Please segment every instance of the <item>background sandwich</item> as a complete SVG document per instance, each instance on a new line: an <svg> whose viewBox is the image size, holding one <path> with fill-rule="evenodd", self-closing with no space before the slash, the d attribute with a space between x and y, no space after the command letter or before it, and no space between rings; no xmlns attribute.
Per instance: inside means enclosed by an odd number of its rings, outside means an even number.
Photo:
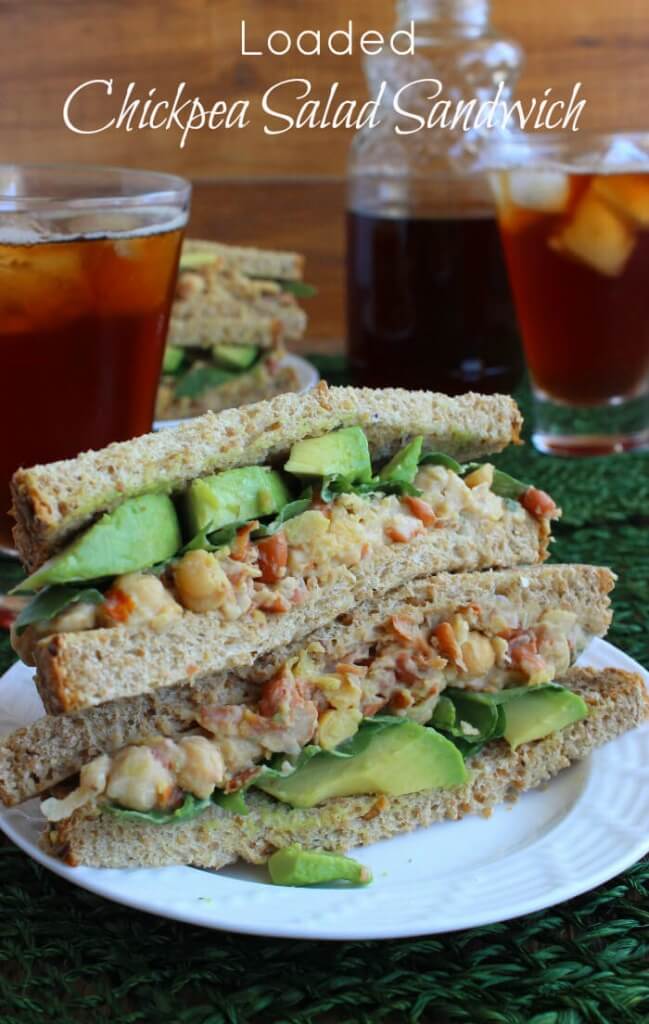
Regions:
<svg viewBox="0 0 649 1024"><path fill-rule="evenodd" d="M243 405L287 391L298 390L299 383L295 369L284 361L285 344L302 339L308 318L297 301L312 294L314 290L302 282L303 258L296 253L265 251L187 239L183 246L156 411L158 419L176 419Z"/></svg>
<svg viewBox="0 0 649 1024"><path fill-rule="evenodd" d="M376 593L381 594L410 579L431 573L536 563L546 558L550 520L559 513L550 497L493 469L464 462L518 438L520 418L513 401L502 396L464 396L456 399L425 393L327 388L323 385L304 396L282 395L270 401L212 416L60 463L16 472L13 483L16 544L31 575L19 588L36 596L16 623L15 645L23 657L36 663L38 687L48 712L64 711L185 681L236 665L251 664L258 656L307 634Z"/></svg>

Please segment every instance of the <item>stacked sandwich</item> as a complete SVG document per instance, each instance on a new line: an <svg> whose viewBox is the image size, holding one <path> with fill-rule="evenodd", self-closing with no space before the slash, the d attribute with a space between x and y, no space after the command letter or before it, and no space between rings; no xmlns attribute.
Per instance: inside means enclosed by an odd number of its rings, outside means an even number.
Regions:
<svg viewBox="0 0 649 1024"><path fill-rule="evenodd" d="M14 646L35 671L47 715L1 741L0 794L7 805L45 794L43 845L72 864L111 866L190 864L218 868L241 857L258 864L293 842L310 849L337 850L490 807L545 780L646 717L643 680L618 671L577 669L573 664L591 637L606 633L613 577L606 568L543 564L557 507L549 496L496 470L484 457L519 439L520 413L508 397L359 390L321 386L302 396L287 394L240 410L229 410L63 462L17 471L13 483L16 542L29 575L19 588L32 597L14 627Z"/></svg>
<svg viewBox="0 0 649 1024"><path fill-rule="evenodd" d="M177 419L246 404L287 391L298 390L299 383L295 368L285 360L285 344L302 339L306 328L306 316L296 300L314 293L302 280L304 259L296 253L267 251L188 239L183 245L157 404L157 417L162 420Z"/></svg>

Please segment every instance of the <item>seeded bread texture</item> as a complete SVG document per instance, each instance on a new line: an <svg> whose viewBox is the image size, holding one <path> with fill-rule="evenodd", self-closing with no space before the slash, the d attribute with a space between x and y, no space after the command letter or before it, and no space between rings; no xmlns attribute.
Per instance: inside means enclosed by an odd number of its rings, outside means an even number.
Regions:
<svg viewBox="0 0 649 1024"><path fill-rule="evenodd" d="M446 819L457 820L468 814L488 814L494 807L544 783L598 747L647 720L648 709L647 692L642 677L612 669L596 670L574 669L561 681L587 700L590 716L551 736L511 750L505 741L494 742L469 762L471 781L453 790L431 790L393 798L367 796L332 799L313 809L294 809L254 791L248 795L249 814L241 817L214 806L192 821L176 825L158 826L134 823L84 809L46 829L41 840L41 847L72 865L119 868L183 864L218 869L241 858L255 864L265 863L275 850L297 842L308 848L338 851L361 846Z"/></svg>
<svg viewBox="0 0 649 1024"><path fill-rule="evenodd" d="M185 239L182 249L183 255L199 252L206 252L213 256L216 263L227 268L234 269L251 277L275 280L297 281L302 279L304 268L304 257L298 253L287 251L263 250L253 247L235 246L217 242L197 239Z"/></svg>
<svg viewBox="0 0 649 1024"><path fill-rule="evenodd" d="M302 637L373 596L385 593L411 579L444 571L466 571L539 563L546 557L549 530L546 520L538 521L526 513L522 516L506 507L502 520L488 524L466 520L438 529L430 529L406 544L380 545L373 554L351 568L342 568L332 581L308 590L302 603L281 614L252 613L225 623L218 612L196 613L185 611L161 633L146 627L132 630L125 626L50 635L35 644L32 652L37 671L37 687L48 713L60 713L200 677L207 673L252 664L257 657Z"/></svg>
<svg viewBox="0 0 649 1024"><path fill-rule="evenodd" d="M102 512L113 509L127 497L153 490L176 492L194 478L230 468L279 460L301 438L321 435L337 428L357 424L366 431L374 457L388 457L400 448L406 440L423 433L427 446L466 460L500 450L520 436L521 416L515 403L509 396L468 394L455 398L429 392L410 392L399 389L330 388L323 382L303 395L286 394L239 409L210 413L169 430L144 435L131 441L115 443L99 451L89 451L73 459L16 471L12 483L13 513L16 519L14 537L21 559L31 573L70 538Z"/></svg>
<svg viewBox="0 0 649 1024"><path fill-rule="evenodd" d="M307 643L321 643L330 659L344 662L349 652L374 639L376 627L387 623L392 615L420 612L427 623L448 619L458 608L476 602L486 615L499 608L503 595L519 610L523 629L536 624L546 610L558 608L573 611L586 634L601 636L607 631L611 616L608 595L614 584L610 571L592 566L555 566L530 567L522 572L505 570L439 575L407 583L381 598L367 601L306 638L274 650L247 669L208 675L193 685L167 687L120 700L112 700L76 713L44 717L0 740L0 797L6 805L17 804L69 777L92 758L157 733L174 736L193 726L198 708L203 705L249 702L259 699L259 686L275 674L282 662L300 653Z"/></svg>
<svg viewBox="0 0 649 1024"><path fill-rule="evenodd" d="M274 352L273 355L261 359L251 371L238 375L233 379L216 387L207 389L194 398L184 397L177 398L174 394L175 378L163 378L158 394L157 418L163 420L172 420L201 415L210 410L214 412L246 405L284 393L299 390L300 380L294 367L290 365L277 365L278 357Z"/></svg>

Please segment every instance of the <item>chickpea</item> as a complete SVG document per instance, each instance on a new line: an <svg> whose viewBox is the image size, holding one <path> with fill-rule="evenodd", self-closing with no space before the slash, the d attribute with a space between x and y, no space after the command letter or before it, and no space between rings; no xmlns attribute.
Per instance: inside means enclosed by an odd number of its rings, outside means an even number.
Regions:
<svg viewBox="0 0 649 1024"><path fill-rule="evenodd" d="M467 639L462 645L462 655L469 675L476 678L486 675L493 667L495 663L495 652L489 639L475 631L470 631Z"/></svg>
<svg viewBox="0 0 649 1024"><path fill-rule="evenodd" d="M493 485L494 471L494 466L488 463L482 465L464 477L464 481L469 488L473 488L481 484L486 484L489 488Z"/></svg>
<svg viewBox="0 0 649 1024"><path fill-rule="evenodd" d="M150 747L144 746L131 746L123 749L115 755L109 774L106 792L108 797L126 808L143 811L150 810L164 803L173 789L174 778L169 768L163 764Z"/></svg>
<svg viewBox="0 0 649 1024"><path fill-rule="evenodd" d="M178 774L177 780L179 787L201 799L205 799L210 796L216 786L223 782L225 768L223 758L215 743L202 736L192 736L181 739L179 745L184 756L184 760Z"/></svg>
<svg viewBox="0 0 649 1024"><path fill-rule="evenodd" d="M97 613L97 606L91 603L83 602L77 602L47 623L47 633L53 633L94 629L96 625Z"/></svg>
<svg viewBox="0 0 649 1024"><path fill-rule="evenodd" d="M111 765L111 758L106 754L102 754L81 768L80 775L80 788L84 790L99 794L104 792L107 784L108 775Z"/></svg>
<svg viewBox="0 0 649 1024"><path fill-rule="evenodd" d="M109 593L114 592L125 596L133 605L128 615L127 621L130 626L145 624L151 625L155 629L162 629L172 620L182 615L182 609L156 575L134 572L117 578L110 589ZM99 609L99 617L101 624L113 626L115 622L108 608L105 610Z"/></svg>
<svg viewBox="0 0 649 1024"><path fill-rule="evenodd" d="M349 708L342 710L327 710L321 715L318 723L317 742L324 750L331 750L337 746L346 739L354 735L358 730L359 723L362 719L362 713L358 710Z"/></svg>
<svg viewBox="0 0 649 1024"><path fill-rule="evenodd" d="M218 609L233 596L232 586L221 566L217 556L203 550L187 552L174 568L174 579L179 599L184 607L196 612L205 612Z"/></svg>
<svg viewBox="0 0 649 1024"><path fill-rule="evenodd" d="M204 279L200 274L190 271L185 271L180 274L177 281L176 292L176 297L181 300L190 300L196 297L205 291L206 283Z"/></svg>

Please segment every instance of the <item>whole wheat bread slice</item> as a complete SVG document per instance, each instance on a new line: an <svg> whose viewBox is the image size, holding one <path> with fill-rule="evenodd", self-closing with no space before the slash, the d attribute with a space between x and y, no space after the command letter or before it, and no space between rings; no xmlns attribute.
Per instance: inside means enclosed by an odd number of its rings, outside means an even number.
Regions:
<svg viewBox="0 0 649 1024"><path fill-rule="evenodd" d="M494 610L502 612L503 601L518 611L521 628L527 629L538 623L546 610L562 609L574 612L584 633L594 637L606 634L611 618L609 595L615 578L607 569L580 565L553 565L516 571L504 570L441 575L417 580L395 589L380 599L371 599L304 639L272 651L249 668L210 674L193 685L185 684L107 702L75 713L46 716L0 740L0 797L7 806L18 803L69 777L95 756L158 733L175 736L194 725L198 709L203 705L258 701L262 683L273 676L284 661L299 654L307 643L321 643L329 660L342 662L361 645L374 642L394 615L418 613L430 629L440 621L448 621L459 608L472 603L478 604L486 621Z"/></svg>
<svg viewBox="0 0 649 1024"><path fill-rule="evenodd" d="M182 257L196 253L206 254L212 257L214 264L238 271L251 277L282 281L297 281L302 279L304 268L304 257L296 252L275 250L263 250L253 247L235 246L217 242L191 238L184 241L182 249L181 268L183 261Z"/></svg>
<svg viewBox="0 0 649 1024"><path fill-rule="evenodd" d="M412 579L438 572L455 572L533 564L545 560L549 535L549 523L506 507L502 519L488 523L466 519L426 531L406 544L378 546L370 556L324 584L307 590L302 603L281 614L248 612L235 621L224 622L219 612L194 613L186 610L160 633L146 627L130 629L124 625L81 632L68 632L47 636L35 644L31 652L37 669L37 687L48 713L68 711L190 680L197 680L208 673L252 664L258 657L303 637L375 595L383 594Z"/></svg>
<svg viewBox="0 0 649 1024"><path fill-rule="evenodd" d="M427 447L441 450L463 461L498 451L519 438L521 416L513 400L507 396L465 395L455 398L429 392L410 392L398 389L329 388L323 383L304 395L286 394L245 407L206 415L170 429L81 454L76 458L16 471L12 483L14 539L24 565L30 573L64 545L67 540L103 512L115 508L123 499L155 489L176 492L194 478L228 468L271 461L287 454L293 444L304 437L321 435L340 427L358 424L366 431L374 458L392 455L409 438L423 433Z"/></svg>
<svg viewBox="0 0 649 1024"><path fill-rule="evenodd" d="M243 817L214 806L188 823L159 826L135 823L84 809L46 829L40 842L44 849L65 859L68 864L118 868L183 864L218 869L241 858L252 863L263 864L275 850L297 842L308 848L339 851L368 844L445 819L457 820L470 813L488 815L493 807L545 782L598 747L645 721L649 710L646 687L641 677L613 669L574 669L561 681L587 700L589 716L551 736L511 750L505 740L491 743L469 762L471 777L467 784L451 790L432 790L396 797L363 796L331 799L313 809L294 809L253 790L248 796L249 813Z"/></svg>

